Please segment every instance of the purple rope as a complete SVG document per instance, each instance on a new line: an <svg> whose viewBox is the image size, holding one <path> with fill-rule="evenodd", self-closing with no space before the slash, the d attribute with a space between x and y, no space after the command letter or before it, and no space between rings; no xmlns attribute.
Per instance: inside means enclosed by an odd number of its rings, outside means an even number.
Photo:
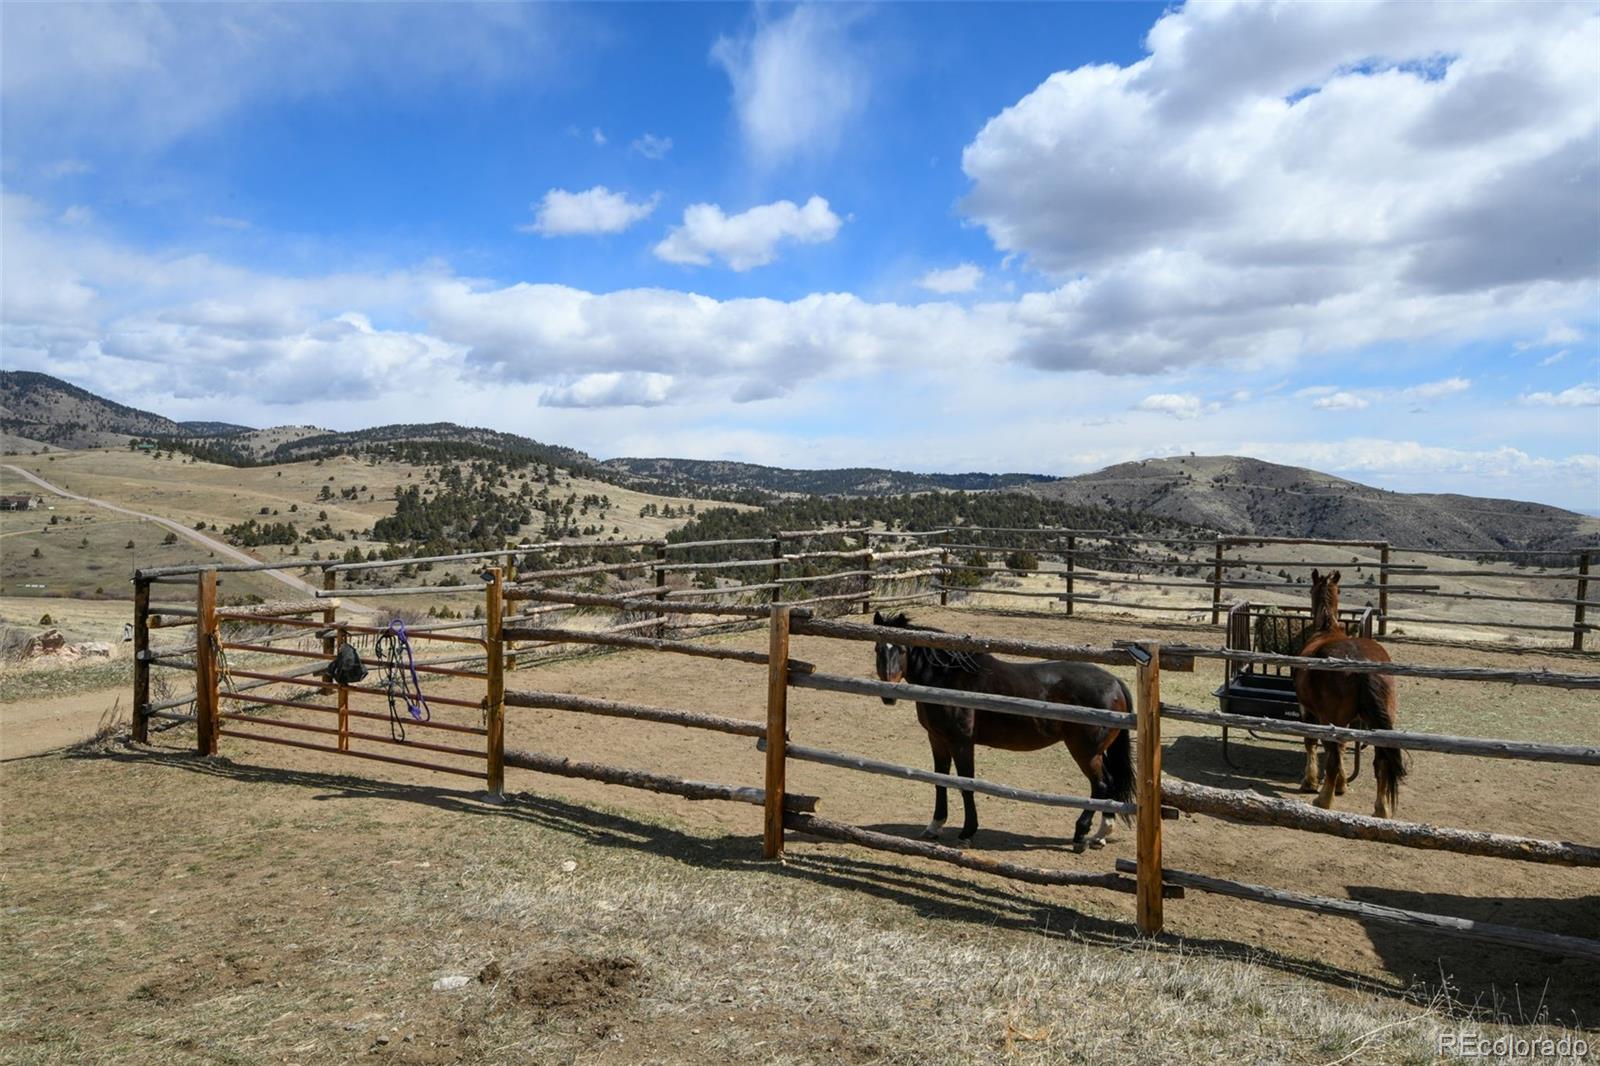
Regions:
<svg viewBox="0 0 1600 1066"><path fill-rule="evenodd" d="M406 702L408 711L415 721L431 720L431 710L421 690L420 679L415 664L413 652L402 620L395 618L389 624L387 631L396 641L398 648L404 651L411 682L410 691L407 690L402 676L401 693ZM414 702L412 698L413 693L417 696Z"/></svg>

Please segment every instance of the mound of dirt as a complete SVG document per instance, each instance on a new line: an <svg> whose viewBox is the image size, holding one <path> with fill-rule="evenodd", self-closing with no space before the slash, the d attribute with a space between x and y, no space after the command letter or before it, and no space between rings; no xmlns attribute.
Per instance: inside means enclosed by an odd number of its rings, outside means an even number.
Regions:
<svg viewBox="0 0 1600 1066"><path fill-rule="evenodd" d="M499 963L491 962L478 975L479 981L486 984L499 983L503 985L510 1001L520 1007L537 1012L541 1021L558 1014L579 1015L609 1014L638 998L643 975L639 962L624 956L588 956L567 952L536 961L527 966L504 972Z"/></svg>

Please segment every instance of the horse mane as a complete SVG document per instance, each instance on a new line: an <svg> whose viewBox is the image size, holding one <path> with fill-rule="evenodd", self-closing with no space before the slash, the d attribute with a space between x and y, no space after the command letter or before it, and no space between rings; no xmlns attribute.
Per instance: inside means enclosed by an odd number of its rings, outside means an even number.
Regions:
<svg viewBox="0 0 1600 1066"><path fill-rule="evenodd" d="M966 673L978 673L983 668L975 653L913 645L907 647L908 658L914 658L937 669ZM906 613L901 611L891 616L884 617L881 622L883 626L928 632L947 632L936 627L913 624Z"/></svg>

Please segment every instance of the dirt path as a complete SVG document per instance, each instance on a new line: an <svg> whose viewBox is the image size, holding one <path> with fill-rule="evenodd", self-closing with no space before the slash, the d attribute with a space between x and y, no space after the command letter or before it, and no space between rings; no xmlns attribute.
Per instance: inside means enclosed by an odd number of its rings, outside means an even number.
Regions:
<svg viewBox="0 0 1600 1066"><path fill-rule="evenodd" d="M85 503L114 512L154 522L199 545L240 563L257 564L259 560L221 541L203 534L176 521L74 493L57 486L16 465L4 464L5 468L55 495ZM263 571L266 575L288 586L301 595L314 596L318 589L309 583L284 571Z"/></svg>
<svg viewBox="0 0 1600 1066"><path fill-rule="evenodd" d="M0 703L0 761L7 761L63 748L93 736L113 711L126 719L130 694L125 685L49 698Z"/></svg>
<svg viewBox="0 0 1600 1066"><path fill-rule="evenodd" d="M12 464L1 464L7 470L54 494L113 512L156 523L196 544L237 562L247 564L259 564L260 560L222 541L205 535L177 521L71 492L53 484L22 468ZM312 598L319 592L319 588L288 572L279 570L265 570L262 574L287 586L300 595ZM341 606L347 610L360 614L372 613L373 608L355 601L341 598Z"/></svg>

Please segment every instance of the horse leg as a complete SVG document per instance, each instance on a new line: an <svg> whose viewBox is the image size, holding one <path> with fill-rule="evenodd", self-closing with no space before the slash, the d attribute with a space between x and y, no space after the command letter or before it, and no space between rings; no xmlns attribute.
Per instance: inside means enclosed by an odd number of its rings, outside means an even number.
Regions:
<svg viewBox="0 0 1600 1066"><path fill-rule="evenodd" d="M968 790L961 790L964 809L964 823L958 837L960 843L971 842L978 828L978 821L974 793ZM971 778L975 776L975 757L974 746L970 743L954 745L953 754L957 776Z"/></svg>
<svg viewBox="0 0 1600 1066"><path fill-rule="evenodd" d="M1305 755L1305 767L1300 788L1301 792L1316 792L1321 787L1321 776L1320 767L1316 752L1317 741L1307 737L1304 741Z"/></svg>
<svg viewBox="0 0 1600 1066"><path fill-rule="evenodd" d="M1386 762L1379 762L1375 756L1374 760L1377 792L1374 809L1374 817L1387 819L1393 816L1389 800L1394 791L1391 766Z"/></svg>
<svg viewBox="0 0 1600 1066"><path fill-rule="evenodd" d="M923 840L937 840L948 816L947 803L947 789L943 786L935 786L935 803L932 819L922 835ZM935 771L941 774L948 774L951 766L951 755L948 749L934 744L933 749L933 763Z"/></svg>
<svg viewBox="0 0 1600 1066"><path fill-rule="evenodd" d="M1072 848L1075 853L1082 853L1086 847L1103 847L1106 828L1103 824L1101 832L1091 840L1086 838L1093 822L1094 814L1093 810L1084 810L1076 820ZM1079 763L1089 781L1091 798L1100 799L1109 795L1109 787L1105 779L1103 759L1097 755Z"/></svg>
<svg viewBox="0 0 1600 1066"><path fill-rule="evenodd" d="M1081 813L1076 822L1073 844L1073 851L1080 853L1087 848L1099 849L1104 846L1110 830L1110 815L1102 812L1100 829L1093 837L1085 838L1093 822L1095 811L1086 810ZM1109 798L1109 789L1101 780L1091 781L1091 799Z"/></svg>
<svg viewBox="0 0 1600 1066"><path fill-rule="evenodd" d="M1342 771L1341 743L1327 740L1324 744L1324 762L1321 788L1314 804L1320 808L1331 809L1333 802L1337 781Z"/></svg>
<svg viewBox="0 0 1600 1066"><path fill-rule="evenodd" d="M1345 794L1347 782L1342 756L1344 745L1341 741L1338 745L1338 760L1336 770L1336 777L1334 785L1334 796L1341 796Z"/></svg>

